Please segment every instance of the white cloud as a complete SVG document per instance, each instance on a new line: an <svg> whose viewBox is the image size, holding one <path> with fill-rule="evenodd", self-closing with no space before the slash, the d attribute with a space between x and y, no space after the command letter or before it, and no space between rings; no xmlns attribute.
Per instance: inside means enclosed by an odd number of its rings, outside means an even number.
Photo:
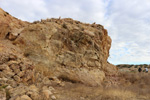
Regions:
<svg viewBox="0 0 150 100"><path fill-rule="evenodd" d="M111 37L113 42L112 43L112 47L111 47L109 60L110 62L115 64L122 63L150 63L150 40L149 42L150 32L150 0L96 0L44 0L23 0L25 1L17 0L0 0L0 7L1 7L8 12L14 16L23 20L31 21L38 20L49 17L49 18L54 17L58 18L60 16L64 18L69 17L79 21L91 23L95 22L104 25L105 28L108 29L109 34Z"/></svg>
<svg viewBox="0 0 150 100"><path fill-rule="evenodd" d="M106 11L105 7L106 3L105 3L101 0L79 0L81 1L75 0L56 0L54 1L50 0L49 2L48 0L47 7L49 10L51 17L60 17L58 16L65 17L71 17L71 18L85 22L91 23L95 22L99 23L103 21L104 21L105 11ZM50 7L49 4L52 4Z"/></svg>
<svg viewBox="0 0 150 100"><path fill-rule="evenodd" d="M20 19L30 21L38 20L42 18L46 18L47 15L48 17L48 9L44 6L46 5L44 1L42 0L1 0L0 4L0 8L1 7L8 12L14 16Z"/></svg>
<svg viewBox="0 0 150 100"><path fill-rule="evenodd" d="M111 58L109 58L109 61L113 63L150 63L150 43L149 39L150 35L150 21L149 19L150 15L149 10L150 12L150 1L148 0L131 0L133 1L125 0L113 0L113 1L110 7L109 8L109 19L111 23L108 28L109 31L113 41L111 50L110 52ZM122 42L126 44L127 45L119 45L123 43ZM129 50L124 50L126 48ZM119 55L124 54L121 56Z"/></svg>

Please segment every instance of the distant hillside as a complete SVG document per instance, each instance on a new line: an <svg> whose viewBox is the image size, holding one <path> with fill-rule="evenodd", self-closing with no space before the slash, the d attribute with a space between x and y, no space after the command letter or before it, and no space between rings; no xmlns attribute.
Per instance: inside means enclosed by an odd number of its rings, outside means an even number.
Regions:
<svg viewBox="0 0 150 100"><path fill-rule="evenodd" d="M130 67L139 68L140 67L145 68L148 67L146 68L150 68L150 63L149 65L147 64L141 64L137 65L129 64L118 64L120 65L115 65L119 68L132 68Z"/></svg>

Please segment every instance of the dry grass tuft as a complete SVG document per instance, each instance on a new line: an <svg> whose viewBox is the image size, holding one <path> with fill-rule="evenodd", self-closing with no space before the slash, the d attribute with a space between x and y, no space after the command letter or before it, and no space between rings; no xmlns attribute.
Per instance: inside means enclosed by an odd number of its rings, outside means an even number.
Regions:
<svg viewBox="0 0 150 100"><path fill-rule="evenodd" d="M50 77L52 74L52 69L48 68L50 67L44 67L46 66L42 64L38 64L37 66L36 64L35 71L37 72L43 75L43 76Z"/></svg>
<svg viewBox="0 0 150 100"><path fill-rule="evenodd" d="M118 76L118 80L117 80L119 84L117 86L113 86L105 88L101 87L92 87L86 86L83 84L71 82L65 82L65 86L63 87L55 87L58 94L57 96L59 97L58 100L95 100L150 100L150 87L149 89L150 83L150 73L146 73L142 72L143 73L133 72L128 72L124 71L120 72ZM42 75L47 76L51 76L53 73L52 69L50 70L49 68L39 64L40 65L36 66L36 72L40 72Z"/></svg>
<svg viewBox="0 0 150 100"><path fill-rule="evenodd" d="M135 98L136 97L136 93L134 93L134 92L123 89L117 88L119 89L111 88L113 89L108 89L103 91L101 95L102 95L102 100L131 100L131 98Z"/></svg>

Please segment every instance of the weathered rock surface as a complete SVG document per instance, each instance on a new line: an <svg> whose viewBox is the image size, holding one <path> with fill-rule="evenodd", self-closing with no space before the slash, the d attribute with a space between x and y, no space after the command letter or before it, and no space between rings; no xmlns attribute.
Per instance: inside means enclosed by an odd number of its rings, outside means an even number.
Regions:
<svg viewBox="0 0 150 100"><path fill-rule="evenodd" d="M19 50L18 50L8 41L2 40L4 41L0 41L0 78L4 79L5 77L5 81L9 81L11 80L10 79L14 80L18 82L26 82L30 80L31 79L32 79L34 71L33 72L33 67L34 67L31 62L27 59L23 57L23 54L22 56L20 52L19 54ZM7 80L8 78L9 80Z"/></svg>
<svg viewBox="0 0 150 100"><path fill-rule="evenodd" d="M19 34L19 33L22 29L22 28L28 24L28 22L24 22L20 20L16 19L18 18L13 17L7 12L3 11L0 7L0 39L9 38L11 40L12 40L16 39Z"/></svg>
<svg viewBox="0 0 150 100"><path fill-rule="evenodd" d="M23 50L24 56L33 61L38 66L40 63L44 66L49 68L51 75L50 77L55 76L59 78L60 79L68 81L84 83L85 84L94 86L98 85L102 82L105 77L105 73L109 72L109 74L114 74L111 72L116 71L115 67L114 67L107 63L107 59L109 55L109 51L111 44L111 40L107 33L107 30L104 29L103 26L94 24L90 25L91 24L85 24L78 21L75 21L71 19L49 19L45 20L40 21L42 22L33 23L24 28L20 33L19 37L15 40L12 42L21 49Z"/></svg>
<svg viewBox="0 0 150 100"><path fill-rule="evenodd" d="M0 90L0 100L6 100L6 92L4 90Z"/></svg>
<svg viewBox="0 0 150 100"><path fill-rule="evenodd" d="M73 83L81 83L92 86L100 86L106 75L113 75L118 71L114 65L108 63L107 61L109 54L109 50L111 46L111 38L108 36L107 31L103 26L96 24L87 24L76 21L69 18L63 19L53 19L55 18L50 19L33 22L34 23L25 22L13 17L6 12L0 9L0 83L10 86L9 91L11 100L19 99L26 99L30 100L31 99L35 100L41 98L40 94L43 94L47 99L51 98L52 99L56 99L55 95L52 95L51 84L56 83L57 85L64 86L63 82L65 81ZM18 92L21 90L23 92Z"/></svg>

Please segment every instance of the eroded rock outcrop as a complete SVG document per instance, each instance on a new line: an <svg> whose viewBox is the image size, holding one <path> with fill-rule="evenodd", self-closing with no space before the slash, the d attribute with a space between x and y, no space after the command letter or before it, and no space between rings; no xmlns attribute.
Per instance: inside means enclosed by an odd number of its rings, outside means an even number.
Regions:
<svg viewBox="0 0 150 100"><path fill-rule="evenodd" d="M0 11L2 12L1 16L3 16L1 22L1 26L3 26L1 30L1 38L5 38L4 37L8 40L12 41L13 45L14 45L21 50L25 57L29 59L37 65L37 66L42 65L49 68L51 75L50 77L56 76L60 79L65 80L76 82L79 82L90 85L100 85L100 84L103 80L104 79L106 74L114 74L111 72L116 71L115 67L107 63L107 59L109 55L109 50L111 46L111 39L108 35L106 30L101 25L93 24L87 24L76 21L69 18L63 19L53 19L41 20L41 22L27 23L14 18L5 12Z"/></svg>
<svg viewBox="0 0 150 100"><path fill-rule="evenodd" d="M19 34L19 33L23 28L24 27L29 23L27 22L25 22L20 20L16 18L11 16L9 13L4 11L0 8L0 39L9 38L11 40L12 40L16 39Z"/></svg>
<svg viewBox="0 0 150 100"><path fill-rule="evenodd" d="M47 68L48 72L47 77L54 80L54 77L61 81L68 81L74 83L82 83L87 85L96 86L101 85L101 83L104 79L106 75L110 75L115 74L117 70L115 66L107 62L109 54L109 50L111 46L111 38L108 36L107 31L104 27L98 24L88 24L73 20L69 18L61 19L53 19L55 18L44 20L38 21L31 23L25 22L17 19L13 17L6 12L1 9L0 10L0 57L1 55L0 62L0 68L1 78L4 77L13 79L16 82L26 82L32 79L32 75L34 74L34 70L37 66L43 68ZM10 75L4 75L8 73Z"/></svg>
<svg viewBox="0 0 150 100"><path fill-rule="evenodd" d="M0 41L0 78L7 78L9 82L11 79L16 81L19 82L26 82L31 79L32 79L34 71L33 72L34 67L30 61L22 56L18 49L15 48L10 42L6 40L7 41ZM3 83L1 80L1 84Z"/></svg>
<svg viewBox="0 0 150 100"><path fill-rule="evenodd" d="M100 85L103 80L104 79L106 74L113 74L113 71L116 71L115 66L112 65L107 63L107 59L109 55L109 50L111 46L111 39L108 35L106 30L101 25L91 24L86 24L67 18L69 19L52 19L42 20L41 22L33 23L26 27L24 29L21 33L19 37L14 41L12 42L20 48L21 48L27 58L30 59L37 64L41 64L47 67L49 67L51 75L51 76L55 76L59 78L59 79L66 80L74 82L79 82L93 86Z"/></svg>
<svg viewBox="0 0 150 100"><path fill-rule="evenodd" d="M28 59L24 57L22 51L11 43L10 41L6 40L1 41L0 39L0 99L5 100L39 100L47 100L51 97L50 96L54 96L53 93L52 93L48 95L49 97L48 99L43 99L45 98L45 94L41 94L43 93L42 91L46 90L50 92L52 91L51 82L48 78L36 72L35 71L35 67L33 63Z"/></svg>

